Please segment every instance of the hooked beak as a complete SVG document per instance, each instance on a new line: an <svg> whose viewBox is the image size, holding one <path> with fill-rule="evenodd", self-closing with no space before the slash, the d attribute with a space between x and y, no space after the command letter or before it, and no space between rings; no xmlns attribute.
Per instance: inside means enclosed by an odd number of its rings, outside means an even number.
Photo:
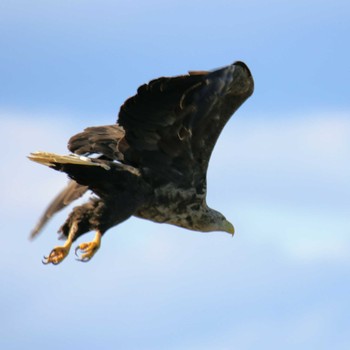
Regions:
<svg viewBox="0 0 350 350"><path fill-rule="evenodd" d="M229 233L233 236L235 231L234 228L234 226L228 221L226 221L224 229L226 230L224 231Z"/></svg>

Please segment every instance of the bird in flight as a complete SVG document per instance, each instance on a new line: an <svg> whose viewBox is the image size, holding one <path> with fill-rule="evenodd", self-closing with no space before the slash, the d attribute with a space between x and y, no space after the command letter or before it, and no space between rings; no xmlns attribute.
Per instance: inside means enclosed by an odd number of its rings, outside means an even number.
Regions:
<svg viewBox="0 0 350 350"><path fill-rule="evenodd" d="M64 245L55 247L43 260L44 264L60 264L69 253L73 242L82 235L91 231L95 232L94 239L90 242L79 244L74 250L80 261L89 261L100 247L102 237L106 231L133 216L159 223L167 223L191 230L203 232L222 231L234 234L234 227L221 213L209 207L206 202L207 183L206 176L209 160L217 139L230 117L253 92L254 82L249 69L243 62L239 61L225 67L210 71L191 71L187 74L173 77L161 77L139 87L136 94L125 101L120 109L117 123L112 125L89 127L71 138L68 143L69 155L61 155L45 152L34 152L29 155L29 159L68 174L71 180L49 205L31 234L33 239L53 215L80 197L89 190L94 194L85 204L75 207L59 230L62 237L66 239Z"/></svg>

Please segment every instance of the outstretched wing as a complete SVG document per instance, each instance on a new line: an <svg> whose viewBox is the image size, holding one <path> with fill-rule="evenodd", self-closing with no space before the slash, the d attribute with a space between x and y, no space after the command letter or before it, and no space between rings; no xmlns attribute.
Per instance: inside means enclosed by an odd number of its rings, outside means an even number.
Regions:
<svg viewBox="0 0 350 350"><path fill-rule="evenodd" d="M141 167L149 168L153 176L157 176L165 182L175 182L179 186L194 186L199 191L205 191L205 181L207 168L210 156L217 140L225 124L234 112L253 92L253 80L248 68L244 63L238 62L232 65L210 72L199 72L171 78L160 78L142 86L138 89L137 94L126 101L121 108L119 115L118 123L124 128L126 141L133 151L132 160L136 159Z"/></svg>
<svg viewBox="0 0 350 350"><path fill-rule="evenodd" d="M206 175L209 159L218 137L226 123L234 112L253 92L253 80L249 70L243 62L237 62L232 65L210 72L205 71L191 72L187 75L169 78L161 77L139 87L136 95L128 99L121 108L119 113L118 124L98 127L91 127L72 137L69 142L69 149L73 152L79 154L90 154L94 153L101 157L119 161L149 171L151 176L157 179L158 183L174 182L180 187L196 187L198 192L204 192Z"/></svg>

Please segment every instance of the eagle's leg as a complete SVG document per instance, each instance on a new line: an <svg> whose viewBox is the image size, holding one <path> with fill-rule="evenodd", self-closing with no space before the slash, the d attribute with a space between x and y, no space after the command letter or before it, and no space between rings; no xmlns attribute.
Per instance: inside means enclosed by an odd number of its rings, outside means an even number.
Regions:
<svg viewBox="0 0 350 350"><path fill-rule="evenodd" d="M82 243L76 247L75 252L75 253L78 258L77 260L84 262L88 262L94 255L100 247L101 243L102 234L100 230L97 230L93 240L90 242ZM80 257L79 258L78 251L82 253Z"/></svg>
<svg viewBox="0 0 350 350"><path fill-rule="evenodd" d="M63 246L58 246L53 249L47 257L44 256L43 264L47 264L51 263L55 265L56 265L63 261L65 257L69 254L70 249L75 236L78 229L78 227L77 223L73 223L73 224L70 228L69 232L68 237Z"/></svg>

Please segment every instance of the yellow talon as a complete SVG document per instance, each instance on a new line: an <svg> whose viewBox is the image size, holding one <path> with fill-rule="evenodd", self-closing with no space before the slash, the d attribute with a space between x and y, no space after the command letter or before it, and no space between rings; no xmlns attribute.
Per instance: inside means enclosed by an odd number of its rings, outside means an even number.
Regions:
<svg viewBox="0 0 350 350"><path fill-rule="evenodd" d="M60 264L69 253L73 240L75 234L77 230L77 225L75 224L74 223L70 229L68 237L63 246L59 246L55 247L50 253L48 257L44 256L43 264L47 265L47 264L51 263L54 265Z"/></svg>
<svg viewBox="0 0 350 350"><path fill-rule="evenodd" d="M78 258L77 260L84 262L88 262L95 254L100 247L101 243L101 239L102 235L100 231L97 231L95 236L93 240L91 242L83 243L76 247L75 252L75 253ZM79 250L83 253L79 259L78 251Z"/></svg>
<svg viewBox="0 0 350 350"><path fill-rule="evenodd" d="M68 255L72 244L72 240L67 239L64 245L62 246L55 247L50 253L48 257L44 256L44 260L42 261L44 265L51 263L55 265L56 265L63 261L66 256Z"/></svg>

